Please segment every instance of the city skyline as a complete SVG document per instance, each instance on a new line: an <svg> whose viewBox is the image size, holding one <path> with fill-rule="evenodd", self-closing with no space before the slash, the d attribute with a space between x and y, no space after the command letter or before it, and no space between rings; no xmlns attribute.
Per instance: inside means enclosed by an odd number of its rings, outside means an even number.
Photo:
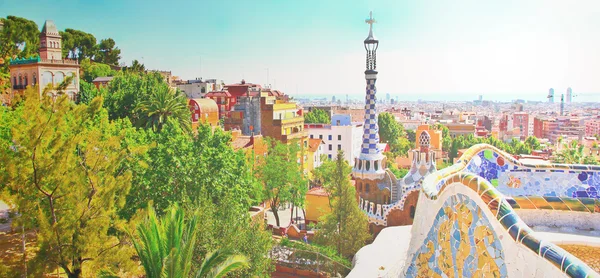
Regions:
<svg viewBox="0 0 600 278"><path fill-rule="evenodd" d="M136 58L150 69L169 70L184 79L199 77L224 79L227 84L245 79L251 82L271 85L293 96L311 96L322 95L357 98L362 95L361 69L364 65L362 40L368 27L361 18L367 18L370 9L378 22L375 35L381 41L378 53L378 68L382 71L378 83L379 99L387 93L402 100L474 100L480 95L489 100L526 99L544 101L549 88L555 88L555 95L565 94L568 86L573 88L574 102L596 100L591 94L600 92L600 86L594 76L600 66L600 55L593 50L600 48L600 40L594 33L600 25L600 19L593 17L593 13L600 5L591 0L565 4L558 1L505 1L501 3L430 1L415 3L404 1L355 1L351 4L342 1L287 3L264 1L249 3L242 1L223 3L173 3L168 6L158 2L128 2L82 3L74 1L57 1L53 3L31 1L26 5L16 1L0 2L1 16L14 15L34 20L40 28L45 19L53 19L61 30L72 28L94 34L98 40L111 36L122 51L122 62L129 64ZM99 16L99 10L111 16Z"/></svg>

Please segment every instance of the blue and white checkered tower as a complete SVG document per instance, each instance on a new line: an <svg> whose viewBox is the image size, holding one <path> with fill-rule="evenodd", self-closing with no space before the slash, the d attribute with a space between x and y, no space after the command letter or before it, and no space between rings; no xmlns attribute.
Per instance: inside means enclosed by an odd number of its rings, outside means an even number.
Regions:
<svg viewBox="0 0 600 278"><path fill-rule="evenodd" d="M360 156L355 163L353 170L353 174L355 178L368 179L373 180L380 179L384 177L386 167L385 162L385 157L382 153L382 150L378 148L379 141L377 112L376 107L376 88L375 83L377 78L376 63L376 52L379 41L373 35L373 23L375 23L371 11L369 19L364 21L370 25L369 35L364 41L365 48L367 52L366 59L366 67L365 76L367 84L366 88L364 130L363 139Z"/></svg>

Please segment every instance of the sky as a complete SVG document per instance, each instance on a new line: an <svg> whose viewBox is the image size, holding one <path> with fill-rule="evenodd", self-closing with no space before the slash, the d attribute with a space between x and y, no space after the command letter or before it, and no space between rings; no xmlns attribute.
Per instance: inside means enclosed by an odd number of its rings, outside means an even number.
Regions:
<svg viewBox="0 0 600 278"><path fill-rule="evenodd" d="M380 41L377 57L378 76L377 87L380 99L387 93L402 100L471 100L482 94L484 99L497 100L525 99L544 101L549 88L554 88L557 95L566 92L567 87L572 87L576 101L600 101L600 0L514 0L492 1L470 0L311 0L293 1L271 0L169 1L129 1L113 0L95 1L73 0L0 0L0 16L15 15L33 20L41 27L45 19L53 19L59 29L73 28L94 34L97 39L113 38L122 52L122 61L128 64L135 59L143 62L148 69L170 70L175 75L185 79L200 77L221 79L228 83L236 83L243 79L250 83L268 84L293 96L333 96L359 99L364 96L365 84L364 76L365 54L363 43L369 28L365 21L371 10L377 22L374 26L374 34Z"/></svg>

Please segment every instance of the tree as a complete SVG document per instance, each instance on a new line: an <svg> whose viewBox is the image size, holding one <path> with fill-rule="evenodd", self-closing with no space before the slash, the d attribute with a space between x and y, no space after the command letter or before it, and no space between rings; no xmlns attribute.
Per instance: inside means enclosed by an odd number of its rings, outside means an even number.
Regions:
<svg viewBox="0 0 600 278"><path fill-rule="evenodd" d="M584 146L579 144L578 140L573 140L567 144L563 144L563 148L556 156L554 160L558 163L573 164L596 164L589 158L586 159L584 152ZM588 163L584 163L584 159L586 162Z"/></svg>
<svg viewBox="0 0 600 278"><path fill-rule="evenodd" d="M371 237L368 230L368 223L367 216L359 209L354 188L350 182L350 178L351 168L345 160L343 156L343 152L339 151L335 162L336 164L334 171L329 173L331 177L331 183L326 185L326 189L329 193L330 203L333 210L328 214L322 216L318 225L318 230L316 239L317 243L336 248L338 254L349 258L353 256Z"/></svg>
<svg viewBox="0 0 600 278"><path fill-rule="evenodd" d="M146 70L144 64L140 63L138 60L134 60L133 59L132 64L130 67L126 67L125 70L128 71L140 73L144 73Z"/></svg>
<svg viewBox="0 0 600 278"><path fill-rule="evenodd" d="M416 142L416 134L415 130L406 129L405 132L406 130L406 135L408 140L410 141L408 142Z"/></svg>
<svg viewBox="0 0 600 278"><path fill-rule="evenodd" d="M96 39L94 35L78 30L71 29L67 28L64 32L62 31L59 32L62 38L62 53L63 58L76 59L80 61L86 58L93 58L97 50Z"/></svg>
<svg viewBox="0 0 600 278"><path fill-rule="evenodd" d="M117 72L108 65L91 61L88 57L80 61L80 67L83 72L82 79L90 83L98 77L103 77L112 76L116 75Z"/></svg>
<svg viewBox="0 0 600 278"><path fill-rule="evenodd" d="M114 124L109 123L106 112L102 110L102 98L96 98L89 105L73 105L67 96L60 93L64 83L56 89L60 94L54 100L45 91L41 99L36 89L27 89L23 108L22 119L17 119L11 131L11 148L0 150L1 159L6 162L6 172L2 178L23 220L36 225L38 252L32 263L35 271L41 272L47 267L60 267L70 277L81 277L87 268L91 272L106 268L122 272L133 268L128 249L118 236L122 231L123 221L117 217L116 210L124 205L125 196L130 188L131 171L120 168L121 162L128 159L130 153L135 151L122 148L121 141L124 131L115 129ZM71 82L66 78L65 83Z"/></svg>
<svg viewBox="0 0 600 278"><path fill-rule="evenodd" d="M331 123L330 116L328 113L321 109L314 109L310 112L308 112L304 114L305 123L313 123L317 124L318 123L323 124L327 124Z"/></svg>
<svg viewBox="0 0 600 278"><path fill-rule="evenodd" d="M7 18L2 18L3 27L0 31L0 58L3 58L7 60L10 58L25 58L37 54L39 46L39 36L40 32L36 23L35 22L24 18L13 16L7 16Z"/></svg>
<svg viewBox="0 0 600 278"><path fill-rule="evenodd" d="M191 127L191 116L189 108L187 106L187 99L178 91L173 90L165 84L161 84L161 86L151 93L147 99L145 99L138 103L136 109L140 116L138 125L148 128L151 128L157 132L161 131L163 127L168 121L171 118L178 122L180 127L186 131L190 131Z"/></svg>
<svg viewBox="0 0 600 278"><path fill-rule="evenodd" d="M538 138L534 136L528 136L525 141L524 144L528 146L530 150L537 150L540 148L540 144Z"/></svg>
<svg viewBox="0 0 600 278"><path fill-rule="evenodd" d="M111 38L106 39L102 39L97 47L98 51L95 57L95 61L101 63L111 65L118 65L120 58L121 50L117 47L115 41Z"/></svg>
<svg viewBox="0 0 600 278"><path fill-rule="evenodd" d="M263 164L258 167L258 175L264 186L264 191L263 195L265 199L269 200L271 209L276 220L276 225L280 227L280 221L278 212L280 204L293 200L295 192L301 192L307 189L301 189L307 187L300 165L297 161L298 160L300 148L297 142L293 142L289 144L285 144L269 138L267 141L269 148L268 153Z"/></svg>
<svg viewBox="0 0 600 278"><path fill-rule="evenodd" d="M145 208L148 202L152 202L159 215L172 204L178 202L184 204L188 202L194 204L204 197L200 192L205 192L215 206L231 206L245 210L262 200L261 195L262 187L256 182L243 152L236 152L231 146L231 135L219 129L213 131L210 126L200 124L196 135L183 132L179 126L171 121L159 134L150 130L140 130L128 134L122 143L133 146L151 145L147 152L135 157L136 163L127 161L123 167L131 168L133 173L132 189L127 197L127 205L121 210L120 215L127 219L131 218L137 210ZM230 196L236 200L229 203L221 203L226 196Z"/></svg>
<svg viewBox="0 0 600 278"><path fill-rule="evenodd" d="M95 87L94 84L86 82L85 80L80 80L80 89L77 100L78 103L89 104L96 97L102 95L106 95L101 92L106 90L102 88L100 90Z"/></svg>
<svg viewBox="0 0 600 278"><path fill-rule="evenodd" d="M104 105L108 110L110 119L127 118L133 123L138 123L139 117L135 108L141 102L149 98L151 94L162 86L168 86L162 77L158 73L138 74L127 72L123 72L116 74L109 84L108 91Z"/></svg>
<svg viewBox="0 0 600 278"><path fill-rule="evenodd" d="M404 135L404 130L401 124L396 121L394 116L389 113L386 112L378 114L379 134L381 142L386 143L392 143L397 142L398 138Z"/></svg>
<svg viewBox="0 0 600 278"><path fill-rule="evenodd" d="M193 253L198 235L199 212L194 213L191 219L186 221L183 209L175 204L162 219L158 219L153 208L149 207L148 218L145 223L138 225L137 230L138 239L133 240L135 248L146 273L146 277L152 278L165 277L189 277L192 269ZM207 254L195 277L222 277L228 273L248 265L248 259L242 255L234 255L220 250Z"/></svg>

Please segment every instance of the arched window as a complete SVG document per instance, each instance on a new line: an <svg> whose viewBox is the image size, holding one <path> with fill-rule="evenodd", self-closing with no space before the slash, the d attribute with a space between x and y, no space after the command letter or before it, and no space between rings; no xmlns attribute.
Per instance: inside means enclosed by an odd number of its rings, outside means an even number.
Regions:
<svg viewBox="0 0 600 278"><path fill-rule="evenodd" d="M57 85L61 84L64 81L65 75L63 72L56 72L54 78L54 84Z"/></svg>
<svg viewBox="0 0 600 278"><path fill-rule="evenodd" d="M33 73L32 78L32 85L36 86L35 85L37 84L37 80L36 73Z"/></svg>
<svg viewBox="0 0 600 278"><path fill-rule="evenodd" d="M375 171L378 171L379 169L378 165L378 161L374 161L374 165Z"/></svg>
<svg viewBox="0 0 600 278"><path fill-rule="evenodd" d="M370 184L366 183L365 184L365 193L369 193L370 189Z"/></svg>
<svg viewBox="0 0 600 278"><path fill-rule="evenodd" d="M24 77L24 86L28 86L29 85L28 82L28 78L26 74Z"/></svg>
<svg viewBox="0 0 600 278"><path fill-rule="evenodd" d="M19 74L18 83L19 87L20 86L24 84L21 82L23 82L21 74Z"/></svg>
<svg viewBox="0 0 600 278"><path fill-rule="evenodd" d="M410 206L410 218L413 219L414 219L415 213L415 206Z"/></svg>
<svg viewBox="0 0 600 278"><path fill-rule="evenodd" d="M49 71L44 71L46 72L42 72L41 77L41 82L40 86L41 88L45 88L48 84L52 84L53 76L51 72Z"/></svg>
<svg viewBox="0 0 600 278"><path fill-rule="evenodd" d="M366 161L366 170L369 171L370 169L370 161Z"/></svg>
<svg viewBox="0 0 600 278"><path fill-rule="evenodd" d="M18 85L17 80L16 74L13 78L13 87Z"/></svg>

